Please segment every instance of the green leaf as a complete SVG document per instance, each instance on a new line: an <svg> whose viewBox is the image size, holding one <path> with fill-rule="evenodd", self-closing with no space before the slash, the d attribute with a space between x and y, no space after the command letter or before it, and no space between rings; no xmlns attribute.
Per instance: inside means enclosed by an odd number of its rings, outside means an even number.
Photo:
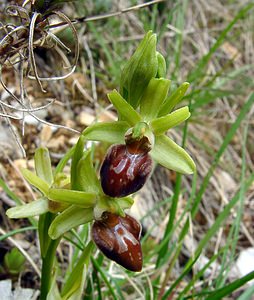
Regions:
<svg viewBox="0 0 254 300"><path fill-rule="evenodd" d="M132 106L115 90L108 94L108 97L110 101L114 106L117 110L119 115L121 116L124 121L128 122L129 125L132 126L141 121L141 117L140 116Z"/></svg>
<svg viewBox="0 0 254 300"><path fill-rule="evenodd" d="M181 101L185 94L189 86L189 84L188 82L184 82L164 101L158 115L159 117L162 116L166 115L171 112L176 105Z"/></svg>
<svg viewBox="0 0 254 300"><path fill-rule="evenodd" d="M196 169L195 164L192 159L186 151L165 135L160 135L162 136L157 136L155 141L155 145L151 152L151 155L154 160L163 166L169 169L185 174L192 174Z"/></svg>
<svg viewBox="0 0 254 300"><path fill-rule="evenodd" d="M18 205L24 204L23 203L23 202L16 194L11 191L6 183L0 178L0 186L7 195Z"/></svg>
<svg viewBox="0 0 254 300"><path fill-rule="evenodd" d="M252 297L254 294L254 285L252 285L248 287L238 298L238 300L250 300L254 299Z"/></svg>
<svg viewBox="0 0 254 300"><path fill-rule="evenodd" d="M151 123L152 130L156 136L157 135L162 134L169 129L176 126L184 121L189 118L191 114L190 114L188 106L183 107L165 116L152 120Z"/></svg>
<svg viewBox="0 0 254 300"><path fill-rule="evenodd" d="M8 233L2 234L1 234L0 238L0 242L16 234L24 232L28 233L27 232L27 231L32 230L37 230L37 226L29 226L25 227L19 228L6 232Z"/></svg>
<svg viewBox="0 0 254 300"><path fill-rule="evenodd" d="M82 253L78 260L76 262L75 266L70 274L63 287L61 295L63 299L64 300L71 299L68 297L74 296L74 293L76 298L73 299L79 299L78 295L77 294L81 295L83 291L83 286L84 286L86 270L87 270L90 259L91 253L93 248L93 244L91 241L85 248Z"/></svg>
<svg viewBox="0 0 254 300"><path fill-rule="evenodd" d="M72 190L64 189L59 189L51 188L48 193L48 198L51 200L58 202L63 202L77 205L83 207L87 208L95 205L96 201L96 195L95 193Z"/></svg>
<svg viewBox="0 0 254 300"><path fill-rule="evenodd" d="M140 101L140 113L144 120L145 121L149 121L155 118L158 114L161 106L167 96L171 82L172 81L162 78L152 78L150 81L143 94Z"/></svg>
<svg viewBox="0 0 254 300"><path fill-rule="evenodd" d="M76 145L75 145L70 149L68 150L64 156L59 162L56 167L54 171L54 176L56 177L59 173L63 172L63 170L68 161L70 160L73 155L73 154L75 151L75 149Z"/></svg>
<svg viewBox="0 0 254 300"><path fill-rule="evenodd" d="M96 270L100 275L108 289L112 297L112 299L117 300L123 300L123 298L121 298L119 294L117 296L116 293L116 286L112 284L108 277L108 275L104 269L105 268L102 268L96 259L95 259L92 255L91 260L93 263L93 265Z"/></svg>
<svg viewBox="0 0 254 300"><path fill-rule="evenodd" d="M73 300L82 299L82 296L84 288L86 278L87 274L87 268L85 265L84 268L81 270L80 271L81 276L80 277L80 284L78 288L76 290L70 297L64 299Z"/></svg>
<svg viewBox="0 0 254 300"><path fill-rule="evenodd" d="M53 183L53 175L51 166L51 162L48 149L46 148L41 148L43 147L39 148L35 151L34 162L35 160L35 168L37 176L44 180L46 182L50 185Z"/></svg>
<svg viewBox="0 0 254 300"><path fill-rule="evenodd" d="M51 282L49 292L47 294L46 300L62 300L57 283L57 270L51 271L52 272L51 277L52 275Z"/></svg>
<svg viewBox="0 0 254 300"><path fill-rule="evenodd" d="M82 135L81 135L76 145L75 150L75 151L72 157L71 170L71 189L76 190L82 190L82 188L83 187L79 186L78 179L80 176L78 172L77 171L77 166L79 162L79 160L83 157L85 142L85 137Z"/></svg>
<svg viewBox="0 0 254 300"><path fill-rule="evenodd" d="M241 287L249 281L253 279L254 279L254 270L246 275L240 278L235 280L222 288L219 289L212 292L209 296L204 299L207 300L217 300L224 299L224 297L230 295L236 290Z"/></svg>
<svg viewBox="0 0 254 300"><path fill-rule="evenodd" d="M30 203L16 207L11 208L6 211L7 216L10 218L25 218L33 216L40 215L47 212L48 210L48 200L44 198L40 198L40 199L33 201Z"/></svg>
<svg viewBox="0 0 254 300"><path fill-rule="evenodd" d="M129 127L128 123L124 121L117 121L115 122L109 122L107 123L103 122L97 123L93 125L86 128L82 133L83 136L88 140L100 141L107 142L111 144L120 143L124 143L124 136Z"/></svg>
<svg viewBox="0 0 254 300"><path fill-rule="evenodd" d="M93 220L93 209L91 208L81 208L74 205L72 205L72 206L68 208L55 218L51 225L49 229L49 235L52 239L56 239L58 238L66 232L75 227L79 225L87 223Z"/></svg>
<svg viewBox="0 0 254 300"><path fill-rule="evenodd" d="M34 186L41 191L43 195L45 195L47 194L50 187L48 183L40 178L32 172L27 169L21 169L21 172L24 177L30 184Z"/></svg>
<svg viewBox="0 0 254 300"><path fill-rule="evenodd" d="M10 274L15 275L19 274L22 270L24 266L26 260L22 253L17 249L19 248L13 248L9 253L8 251L4 257L4 264Z"/></svg>
<svg viewBox="0 0 254 300"><path fill-rule="evenodd" d="M80 159L79 164L78 162L76 173L77 171L77 184L80 188L82 190L87 192L91 192L97 194L101 192L101 186L94 168L91 157L91 151L87 151L82 159Z"/></svg>

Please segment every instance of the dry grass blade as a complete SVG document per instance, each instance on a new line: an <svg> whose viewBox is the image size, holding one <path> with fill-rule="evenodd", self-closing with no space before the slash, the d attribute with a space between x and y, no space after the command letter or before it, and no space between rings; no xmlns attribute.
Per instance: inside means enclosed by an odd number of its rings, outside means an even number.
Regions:
<svg viewBox="0 0 254 300"><path fill-rule="evenodd" d="M35 60L33 48L34 46L34 38L35 22L39 15L39 13L35 12L32 16L30 24L29 37L29 58L32 70L34 73L35 78L40 87L42 92L46 93L46 90L44 89L43 88L38 75L37 68Z"/></svg>
<svg viewBox="0 0 254 300"><path fill-rule="evenodd" d="M76 19L70 22L73 24L81 22L87 22L101 20L113 17L122 15L123 14L128 13L135 10L139 10L139 9L166 1L167 0L155 0L146 3L140 4L123 9L115 12L109 13L104 14L95 16L87 17L76 18ZM55 24L49 26L49 28L53 28L63 26L67 24L66 22L64 22Z"/></svg>
<svg viewBox="0 0 254 300"><path fill-rule="evenodd" d="M50 15L51 16L54 14L65 21L65 25L68 25L72 31L75 43L75 47L74 60L73 64L70 66L71 70L66 74L61 76L49 77L45 77L35 76L31 76L30 74L29 78L34 79L41 81L61 80L66 78L68 77L75 71L77 64L79 56L79 44L77 32L74 26L71 21L66 15L59 11L52 11ZM53 34L51 33L48 35L53 38L59 45L69 52L70 52L70 49Z"/></svg>

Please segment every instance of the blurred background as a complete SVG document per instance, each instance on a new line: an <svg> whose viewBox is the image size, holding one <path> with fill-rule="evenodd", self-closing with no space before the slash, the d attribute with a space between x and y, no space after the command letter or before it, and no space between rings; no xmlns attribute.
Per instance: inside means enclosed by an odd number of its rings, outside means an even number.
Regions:
<svg viewBox="0 0 254 300"><path fill-rule="evenodd" d="M81 131L93 122L116 120L116 114L107 99L107 93L114 88L118 89L121 71L127 59L131 56L146 32L151 29L157 34L159 51L164 55L167 65L167 78L171 80L171 93L185 80L191 85L179 106L189 105L192 116L187 123L169 131L169 135L179 144L183 144L197 165L197 176L180 176L157 166L148 184L135 196L136 200L131 212L143 223L144 272L133 275L105 260L102 265L109 281L116 290L117 299L150 299L156 299L168 291L175 283L175 288L169 292L166 299L178 299L196 293L216 290L254 270L254 187L253 183L254 157L253 89L254 85L254 25L253 2L242 0L199 0L155 1L151 4L141 1L89 1L64 1L57 9L73 20L81 18L82 22L74 22L78 37L80 49L79 60L75 63L76 40L70 26L52 26L52 32L66 47L67 51L58 51L53 47L55 40L42 47L37 46L33 53L39 77L63 76L61 80L43 81L44 94L36 81L26 76L22 77L19 62L14 49L27 47L26 35L20 35L16 45L6 44L5 33L29 21L29 16L16 16L9 13L10 7L14 11L15 6L21 6L23 1L0 1L1 38L0 47L1 79L0 90L0 225L0 279L12 279L13 286L33 289L34 294L29 299L36 298L34 291L39 289L38 275L27 259L13 274L7 256L17 244L39 266L38 241L33 229L13 235L16 229L30 225L27 220L9 220L4 213L20 199L25 202L31 201L37 193L26 183L19 170L20 167L34 168L33 157L35 149L40 146L47 146L54 166L76 142ZM59 260L64 266L71 260L72 246L66 240L59 250ZM248 291L254 291L254 287L247 283L224 299L236 299ZM166 230L173 201L177 201L173 228L170 232ZM99 166L108 145L100 145L95 151L95 163ZM113 299L103 278L99 278L103 299ZM181 280L177 281L190 259L196 257L196 261ZM58 24L64 20L55 15L49 24ZM87 290L86 299L99 299L96 291L89 295ZM88 275L88 287L93 281L93 269ZM161 252L160 244L165 239L166 251ZM188 223L188 230L181 237L186 219ZM75 71L64 78L71 68L76 63ZM26 109L17 100L23 98ZM34 40L41 34L39 30L35 33ZM203 295L198 295L196 299L207 299ZM163 257L158 265L158 258L163 252ZM111 16L102 16L109 13L116 13ZM164 233L170 233L170 241Z"/></svg>

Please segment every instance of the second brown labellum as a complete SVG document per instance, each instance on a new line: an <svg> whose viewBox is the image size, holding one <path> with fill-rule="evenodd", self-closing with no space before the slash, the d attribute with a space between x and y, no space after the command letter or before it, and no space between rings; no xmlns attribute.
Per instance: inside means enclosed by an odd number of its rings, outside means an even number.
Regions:
<svg viewBox="0 0 254 300"><path fill-rule="evenodd" d="M92 227L92 237L98 248L102 251L105 256L119 264L128 270L136 272L141 271L142 267L142 253L140 241L141 231L141 224L132 217L126 214L126 217L121 217L112 213L104 212L101 220L95 221Z"/></svg>

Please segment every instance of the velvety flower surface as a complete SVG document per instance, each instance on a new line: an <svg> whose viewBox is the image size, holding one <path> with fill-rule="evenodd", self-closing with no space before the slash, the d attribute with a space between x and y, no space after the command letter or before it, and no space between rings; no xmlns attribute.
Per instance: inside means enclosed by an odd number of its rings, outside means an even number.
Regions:
<svg viewBox="0 0 254 300"><path fill-rule="evenodd" d="M105 256L119 264L128 270L136 272L141 271L142 267L142 253L140 241L141 231L141 225L132 217L126 214L126 216L122 217L108 212L104 212L101 220L95 221L92 227L92 237L98 248L102 251Z"/></svg>

